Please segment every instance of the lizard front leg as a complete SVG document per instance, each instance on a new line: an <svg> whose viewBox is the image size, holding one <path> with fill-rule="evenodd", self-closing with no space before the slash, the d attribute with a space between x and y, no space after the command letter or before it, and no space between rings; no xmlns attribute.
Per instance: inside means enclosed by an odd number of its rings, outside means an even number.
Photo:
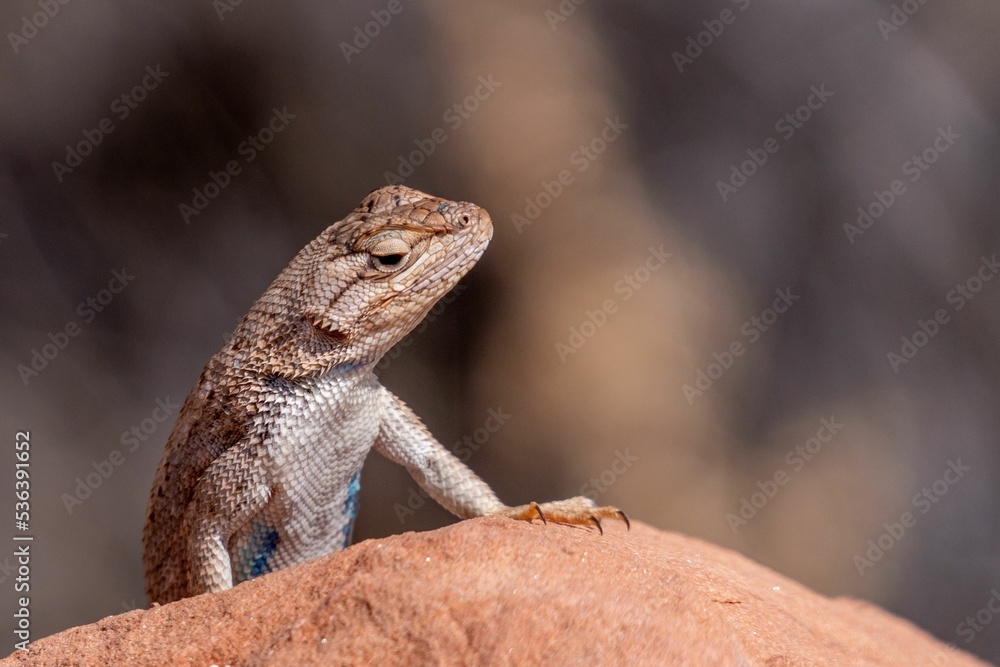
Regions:
<svg viewBox="0 0 1000 667"><path fill-rule="evenodd" d="M184 531L187 536L189 595L225 590L234 587L233 565L229 548L230 539L257 514L265 508L271 496L271 490L267 482L262 458L254 452L251 443L244 443L228 450L208 467L195 488L194 496L186 511Z"/></svg>
<svg viewBox="0 0 1000 667"><path fill-rule="evenodd" d="M382 393L385 403L383 422L374 445L375 449L391 460L404 466L423 489L443 507L460 518L493 515L499 515L527 521L537 518L558 523L596 525L602 533L601 519L611 517L622 518L628 526L628 519L624 512L614 507L598 507L591 499L582 496L560 501L544 503L533 502L526 505L511 507L504 505L486 483L434 438L409 407L384 387Z"/></svg>

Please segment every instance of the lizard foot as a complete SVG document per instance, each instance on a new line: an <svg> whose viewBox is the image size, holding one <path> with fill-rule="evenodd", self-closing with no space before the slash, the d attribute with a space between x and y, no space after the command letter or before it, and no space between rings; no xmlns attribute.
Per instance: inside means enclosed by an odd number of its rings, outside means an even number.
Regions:
<svg viewBox="0 0 1000 667"><path fill-rule="evenodd" d="M497 514L519 520L530 521L538 517L544 523L551 521L555 523L573 525L595 525L603 535L602 519L611 517L619 518L625 522L626 528L630 530L630 522L625 512L613 506L597 507L593 501L586 497L582 496L565 500L542 503L532 502L528 504L515 507L510 507Z"/></svg>

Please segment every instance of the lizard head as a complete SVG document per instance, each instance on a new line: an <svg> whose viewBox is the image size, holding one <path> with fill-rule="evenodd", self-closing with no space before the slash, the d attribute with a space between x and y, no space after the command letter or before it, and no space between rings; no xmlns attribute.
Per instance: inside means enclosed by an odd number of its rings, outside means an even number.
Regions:
<svg viewBox="0 0 1000 667"><path fill-rule="evenodd" d="M349 216L329 227L298 256L288 270L297 265L304 279L297 298L306 323L315 329L316 339L309 344L318 351L326 350L324 367L341 364L373 365L424 318L433 305L465 275L482 255L493 234L489 213L474 204L437 198L410 188L396 185L372 191Z"/></svg>

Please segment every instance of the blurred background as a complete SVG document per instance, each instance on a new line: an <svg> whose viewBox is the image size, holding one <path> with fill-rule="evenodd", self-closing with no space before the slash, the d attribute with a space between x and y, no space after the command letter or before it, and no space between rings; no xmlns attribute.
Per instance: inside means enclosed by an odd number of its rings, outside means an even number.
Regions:
<svg viewBox="0 0 1000 667"><path fill-rule="evenodd" d="M0 200L2 431L12 485L16 431L31 433L31 607L35 638L144 604L140 539L149 488L179 404L244 313L297 251L374 189L392 181L485 206L497 227L491 248L457 291L380 366L379 375L510 504L587 494L642 521L737 550L825 594L868 599L989 661L1000 661L1000 622L988 608L1000 588L1000 409L1000 263L1000 135L1000 5L983 0L774 3L746 0L695 3L639 1L359 2L201 0L180 2L13 0L0 10ZM356 540L445 525L454 519L418 494L406 472L373 455L366 465ZM0 560L4 628L11 638L15 575L12 548Z"/></svg>

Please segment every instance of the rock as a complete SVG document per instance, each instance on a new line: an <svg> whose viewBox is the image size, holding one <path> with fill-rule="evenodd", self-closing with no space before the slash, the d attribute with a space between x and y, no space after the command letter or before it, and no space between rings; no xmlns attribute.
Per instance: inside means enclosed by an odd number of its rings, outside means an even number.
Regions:
<svg viewBox="0 0 1000 667"><path fill-rule="evenodd" d="M909 623L862 601L826 598L734 552L684 536L661 532L635 521L629 533L620 522L606 521L605 536L588 529L488 518L461 522L443 529L366 541L299 567L268 575L220 594L204 595L148 610L133 611L44 638L0 663L4 665L213 665L413 665L417 664L586 665L901 665L982 665L975 658L942 644Z"/></svg>

